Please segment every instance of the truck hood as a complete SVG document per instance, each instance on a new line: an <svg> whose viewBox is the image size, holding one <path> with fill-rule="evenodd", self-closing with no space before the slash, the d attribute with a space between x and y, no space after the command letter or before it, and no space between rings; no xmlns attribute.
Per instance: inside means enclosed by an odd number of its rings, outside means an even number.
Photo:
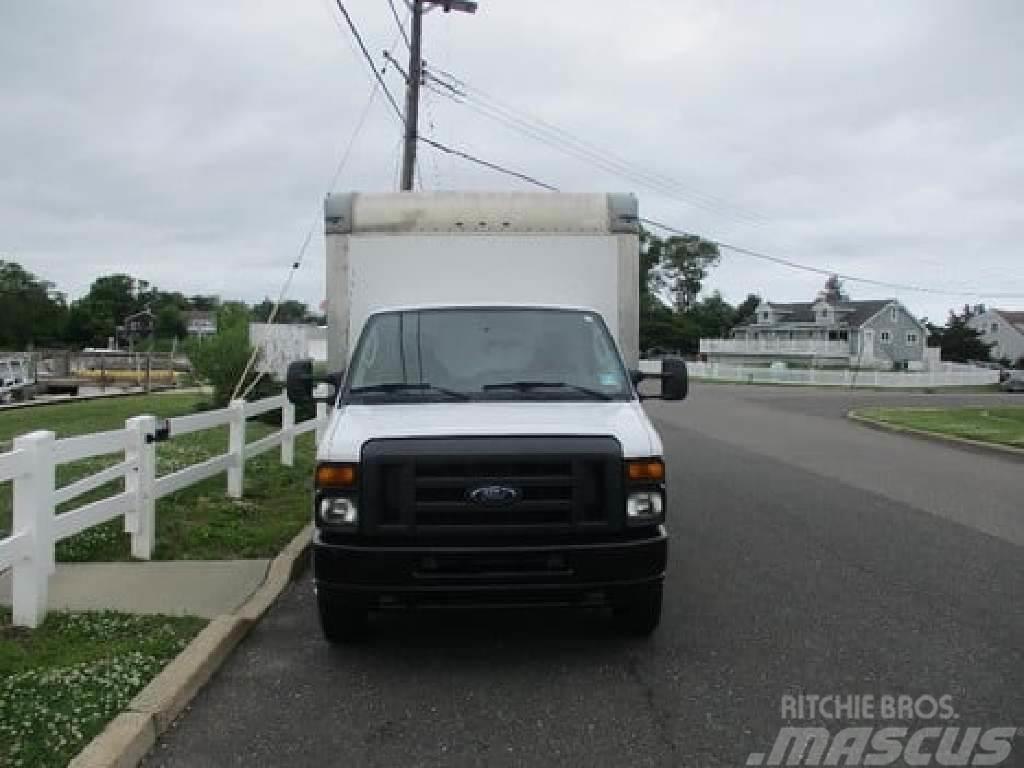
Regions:
<svg viewBox="0 0 1024 768"><path fill-rule="evenodd" d="M642 457L662 454L661 442L639 402L548 402L435 403L400 405L353 405L334 410L327 432L318 452L319 460L359 461L363 444L370 439L384 438L536 435L613 436L621 443L624 457Z"/></svg>

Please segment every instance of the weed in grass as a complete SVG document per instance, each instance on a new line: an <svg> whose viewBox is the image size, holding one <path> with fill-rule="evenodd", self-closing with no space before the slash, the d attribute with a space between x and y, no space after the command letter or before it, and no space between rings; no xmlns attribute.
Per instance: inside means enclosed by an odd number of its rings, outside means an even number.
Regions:
<svg viewBox="0 0 1024 768"><path fill-rule="evenodd" d="M51 614L40 628L30 631L9 626L10 612L0 609L0 766L63 766L115 717L164 665L181 651L206 622L195 618L126 615L111 613Z"/></svg>

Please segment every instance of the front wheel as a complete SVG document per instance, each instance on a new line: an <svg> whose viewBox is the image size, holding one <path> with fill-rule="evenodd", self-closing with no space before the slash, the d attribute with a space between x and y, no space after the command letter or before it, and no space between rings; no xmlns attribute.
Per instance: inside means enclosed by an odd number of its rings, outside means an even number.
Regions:
<svg viewBox="0 0 1024 768"><path fill-rule="evenodd" d="M617 626L627 633L638 636L649 636L659 626L662 610L663 590L662 583L658 583L625 590L614 597L612 603L613 616Z"/></svg>
<svg viewBox="0 0 1024 768"><path fill-rule="evenodd" d="M365 601L351 597L329 596L318 592L317 599L319 616L322 632L326 640L333 644L352 643L363 639L367 633L369 608Z"/></svg>

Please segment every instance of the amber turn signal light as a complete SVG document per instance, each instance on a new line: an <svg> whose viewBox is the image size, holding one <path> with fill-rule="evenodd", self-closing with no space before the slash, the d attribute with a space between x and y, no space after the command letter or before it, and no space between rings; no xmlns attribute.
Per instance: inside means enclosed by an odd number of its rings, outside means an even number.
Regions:
<svg viewBox="0 0 1024 768"><path fill-rule="evenodd" d="M659 458L630 460L627 463L627 476L629 481L634 482L663 482L665 474L663 461Z"/></svg>
<svg viewBox="0 0 1024 768"><path fill-rule="evenodd" d="M357 474L355 464L342 464L324 463L317 466L315 474L315 484L318 489L351 489L355 487Z"/></svg>

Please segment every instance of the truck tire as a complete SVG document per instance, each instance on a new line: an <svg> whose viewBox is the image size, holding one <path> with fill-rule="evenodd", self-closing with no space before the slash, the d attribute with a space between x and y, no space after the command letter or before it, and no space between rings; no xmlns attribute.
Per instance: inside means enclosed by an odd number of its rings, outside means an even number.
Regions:
<svg viewBox="0 0 1024 768"><path fill-rule="evenodd" d="M365 637L367 631L369 608L365 601L350 597L329 596L318 593L317 598L320 623L324 638L331 644L340 644L357 642Z"/></svg>
<svg viewBox="0 0 1024 768"><path fill-rule="evenodd" d="M663 588L661 583L624 590L613 598L612 607L615 624L623 631L632 635L644 637L649 636L659 626L662 609Z"/></svg>

